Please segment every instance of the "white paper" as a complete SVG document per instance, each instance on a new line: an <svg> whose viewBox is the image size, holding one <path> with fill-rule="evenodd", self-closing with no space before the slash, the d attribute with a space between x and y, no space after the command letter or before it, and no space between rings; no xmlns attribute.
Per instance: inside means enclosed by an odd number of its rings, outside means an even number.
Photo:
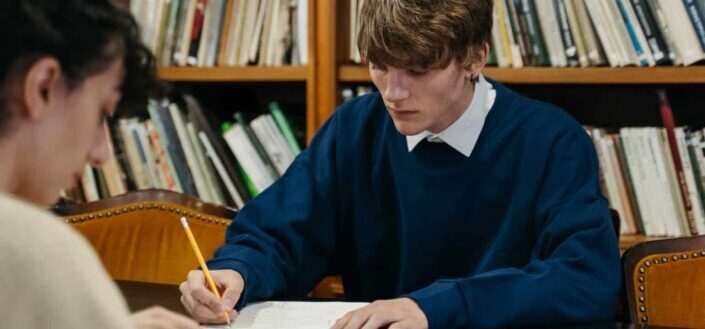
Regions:
<svg viewBox="0 0 705 329"><path fill-rule="evenodd" d="M267 302L256 303L249 305L242 310L237 318L229 327L225 325L219 326L202 326L203 329L217 329L222 328L245 329L277 329L281 328L302 329L328 329L334 324L336 320L345 314L350 311L367 305L367 303L327 302L285 302L271 301Z"/></svg>

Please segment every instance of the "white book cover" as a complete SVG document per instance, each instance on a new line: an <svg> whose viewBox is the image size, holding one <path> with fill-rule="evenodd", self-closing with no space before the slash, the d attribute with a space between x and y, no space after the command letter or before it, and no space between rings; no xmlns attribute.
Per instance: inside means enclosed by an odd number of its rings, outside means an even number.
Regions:
<svg viewBox="0 0 705 329"><path fill-rule="evenodd" d="M167 184L165 180L164 173L158 168L156 156L153 151L154 147L152 144L146 124L143 122L137 126L137 134L145 156L145 159L152 183L155 188L163 189L167 189Z"/></svg>
<svg viewBox="0 0 705 329"><path fill-rule="evenodd" d="M659 180L659 187L661 191L666 212L667 224L666 228L668 236L675 237L681 237L685 234L682 222L686 219L681 217L678 210L679 195L675 194L676 190L672 187L671 179L676 178L669 167L669 163L673 163L670 154L670 150L664 150L664 144L662 134L662 128L652 128L650 131L650 143L653 149L655 160L657 173Z"/></svg>
<svg viewBox="0 0 705 329"><path fill-rule="evenodd" d="M620 233L624 234L628 233L628 227L626 211L620 196L616 173L615 172L610 157L611 148L613 147L611 140L600 135L598 139L601 150L600 155L600 164L603 171L603 175L608 192L609 205L620 214Z"/></svg>
<svg viewBox="0 0 705 329"><path fill-rule="evenodd" d="M233 66L237 63L242 35L242 28L244 20L246 0L232 0L231 12L227 13L230 17L228 38L225 44L225 50L224 63L218 63L222 66Z"/></svg>
<svg viewBox="0 0 705 329"><path fill-rule="evenodd" d="M199 198L205 201L212 202L214 200L211 195L204 177L203 170L197 161L191 141L186 130L186 122L181 112L177 106L173 103L168 106L169 113L174 123L176 130L177 136L181 145L187 164L187 166L192 176Z"/></svg>
<svg viewBox="0 0 705 329"><path fill-rule="evenodd" d="M297 19L298 24L297 28L298 44L299 56L298 57L302 66L308 64L309 56L308 54L309 50L308 41L309 11L308 6L309 8L308 0L297 0L297 8L296 12L298 16Z"/></svg>
<svg viewBox="0 0 705 329"><path fill-rule="evenodd" d="M637 130L637 144L641 154L640 159L646 174L646 181L648 188L649 205L654 212L654 220L653 225L657 236L666 236L667 232L668 222L666 209L663 201L665 197L660 186L660 180L657 174L655 154L651 145L650 138L650 130L655 128L642 128Z"/></svg>
<svg viewBox="0 0 705 329"><path fill-rule="evenodd" d="M632 26L634 33L643 52L638 61L646 61L647 66L651 67L656 65L655 58L650 48L642 27L637 17L632 4L630 0L618 0L624 5L625 13L626 11L627 18Z"/></svg>
<svg viewBox="0 0 705 329"><path fill-rule="evenodd" d="M225 204L225 199L218 183L216 175L212 168L207 161L205 151L198 138L198 133L193 122L188 122L186 125L186 129L190 140L194 150L194 154L199 165L203 172L206 184L211 198L211 202L222 205Z"/></svg>
<svg viewBox="0 0 705 329"><path fill-rule="evenodd" d="M245 171L255 187L258 193L263 191L273 183L275 179L267 168L264 162L258 154L252 143L241 126L238 124L234 124L231 129L225 132L223 136L231 150Z"/></svg>
<svg viewBox="0 0 705 329"><path fill-rule="evenodd" d="M687 66L705 58L705 54L700 45L696 34L686 10L685 6L682 1L664 0L659 1L665 19L672 33L673 41L683 61L683 64Z"/></svg>
<svg viewBox="0 0 705 329"><path fill-rule="evenodd" d="M228 174L222 162L216 153L210 141L205 133L201 131L197 134L205 150L208 157L211 161L214 167L218 173L228 192L232 200L234 200L238 209L242 208L245 203L241 196L237 190L232 180Z"/></svg>
<svg viewBox="0 0 705 329"><path fill-rule="evenodd" d="M644 171L639 160L640 155L637 151L633 135L633 128L621 128L619 133L624 147L625 156L630 175L632 178L632 183L644 231L643 233L648 236L656 236L653 225L653 215L648 198L649 191L646 185L647 175Z"/></svg>
<svg viewBox="0 0 705 329"><path fill-rule="evenodd" d="M617 4L615 1L603 1L599 2L604 6L604 9L608 17L607 21L609 26L608 32L614 33L620 54L625 65L638 65L636 50L627 30L625 22Z"/></svg>
<svg viewBox="0 0 705 329"><path fill-rule="evenodd" d="M607 59L611 67L618 67L622 66L621 56L620 55L617 46L612 38L610 33L608 33L608 27L606 22L606 18L599 2L601 0L585 0L585 4L589 15L604 51Z"/></svg>
<svg viewBox="0 0 705 329"><path fill-rule="evenodd" d="M675 133L684 173L688 192L696 227L698 232L705 232L705 216L696 184L696 180L691 163L691 161L687 146L685 129L682 127L675 128Z"/></svg>
<svg viewBox="0 0 705 329"><path fill-rule="evenodd" d="M253 62L257 60L258 56L258 52L260 49L260 44L263 37L262 33L264 29L264 26L267 10L269 6L270 0L263 0L259 3L259 7L257 10L257 18L254 24L254 28L252 33L252 37L251 42L249 45L249 49L248 56L247 60Z"/></svg>
<svg viewBox="0 0 705 329"><path fill-rule="evenodd" d="M511 65L507 60L501 37L501 34L499 20L499 13L497 9L497 6L493 6L493 22L491 34L492 40L492 50L494 51L497 64L499 68L507 68Z"/></svg>
<svg viewBox="0 0 705 329"><path fill-rule="evenodd" d="M556 9L552 0L536 0L535 4L539 18L539 24L541 28L549 55L550 62L552 67L567 67L567 60L565 56L565 50L557 17Z"/></svg>
<svg viewBox="0 0 705 329"><path fill-rule="evenodd" d="M81 181L81 185L84 196L86 202L91 202L96 201L100 199L95 177L92 168L89 164L85 164L84 171Z"/></svg>
<svg viewBox="0 0 705 329"><path fill-rule="evenodd" d="M277 147L281 150L285 157L284 158L286 162L286 169L293 162L296 156L291 149L286 140L286 139L274 120L271 114L266 114L264 122L266 128L269 132L273 139Z"/></svg>
<svg viewBox="0 0 705 329"><path fill-rule="evenodd" d="M129 119L120 119L118 122L118 132L123 143L125 155L127 159L127 163L133 176L132 178L135 184L138 189L147 189L152 187L152 183L147 169L142 163L137 144L137 142L133 137L132 131L134 130L137 123L137 118L133 118Z"/></svg>

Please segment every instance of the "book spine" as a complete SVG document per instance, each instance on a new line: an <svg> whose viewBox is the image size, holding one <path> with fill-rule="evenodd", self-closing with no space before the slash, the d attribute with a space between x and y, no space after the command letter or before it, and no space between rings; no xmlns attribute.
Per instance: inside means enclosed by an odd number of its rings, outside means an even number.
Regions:
<svg viewBox="0 0 705 329"><path fill-rule="evenodd" d="M673 117L673 113L664 90L658 90L659 107L662 120L667 133L668 141L671 151L673 163L675 169L682 202L686 213L686 218L690 232L693 236L698 235L698 232L693 212L692 204L691 204L680 155L675 134L675 122Z"/></svg>
<svg viewBox="0 0 705 329"><path fill-rule="evenodd" d="M573 38L566 8L564 1L558 0L553 0L557 18L558 25L560 29L560 35L563 42L563 48L567 62L567 66L574 67L580 66L577 49L577 47Z"/></svg>
<svg viewBox="0 0 705 329"><path fill-rule="evenodd" d="M646 55L641 43L640 43L635 30L635 27L629 16L625 7L624 0L617 0L617 5L622 18L625 24L626 29L628 33L629 38L634 48L639 66L649 66Z"/></svg>
<svg viewBox="0 0 705 329"><path fill-rule="evenodd" d="M695 0L682 0L694 29L701 47L704 52L705 50L705 27L704 22L705 18L703 8L700 8L700 4Z"/></svg>
<svg viewBox="0 0 705 329"><path fill-rule="evenodd" d="M646 0L631 0L634 11L646 39L648 47L650 48L656 64L665 64L670 62L669 51L658 27L646 3Z"/></svg>
<svg viewBox="0 0 705 329"><path fill-rule="evenodd" d="M252 129L245 119L241 112L235 112L235 118L238 123L242 128L248 139L249 139L258 155L262 160L265 166L265 170L269 171L272 177L278 177L279 175L271 159L263 147L262 143Z"/></svg>

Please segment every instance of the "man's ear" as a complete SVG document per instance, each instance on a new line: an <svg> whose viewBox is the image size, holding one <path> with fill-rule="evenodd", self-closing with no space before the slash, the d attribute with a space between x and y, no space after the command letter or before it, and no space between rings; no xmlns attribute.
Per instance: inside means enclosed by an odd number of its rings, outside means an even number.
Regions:
<svg viewBox="0 0 705 329"><path fill-rule="evenodd" d="M476 56L473 61L471 65L470 71L473 77L478 77L481 72L484 68L489 54L490 48L489 43L485 42L482 47L478 47L476 54Z"/></svg>
<svg viewBox="0 0 705 329"><path fill-rule="evenodd" d="M54 57L43 57L38 60L33 62L25 72L24 77L21 81L20 99L23 106L20 115L25 117L30 120L36 120L46 114L47 110L51 108L54 102L56 102L63 86L62 81L62 72L60 63Z"/></svg>

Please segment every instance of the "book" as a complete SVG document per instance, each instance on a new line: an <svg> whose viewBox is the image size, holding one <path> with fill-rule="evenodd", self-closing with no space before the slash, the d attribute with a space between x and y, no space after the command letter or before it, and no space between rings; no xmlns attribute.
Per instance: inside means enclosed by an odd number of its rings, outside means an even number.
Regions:
<svg viewBox="0 0 705 329"><path fill-rule="evenodd" d="M330 328L338 318L353 310L367 305L369 303L335 302L291 302L270 301L250 304L240 311L239 315L228 328L239 329L325 329ZM223 328L222 326L203 326L204 329L210 329Z"/></svg>
<svg viewBox="0 0 705 329"><path fill-rule="evenodd" d="M693 235L699 235L696 224L689 192L686 183L686 179L678 145L675 133L675 122L670 104L664 90L660 89L657 93L659 101L659 106L660 112L667 134L673 163L677 177L677 181L684 208L689 231Z"/></svg>

